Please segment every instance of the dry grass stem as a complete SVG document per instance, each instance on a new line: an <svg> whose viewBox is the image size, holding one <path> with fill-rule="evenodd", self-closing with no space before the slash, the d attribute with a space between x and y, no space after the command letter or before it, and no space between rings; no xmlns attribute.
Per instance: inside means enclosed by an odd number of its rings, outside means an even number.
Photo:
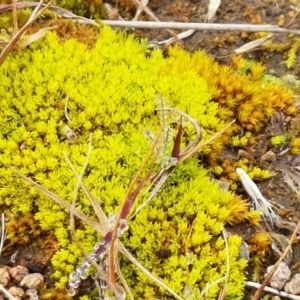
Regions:
<svg viewBox="0 0 300 300"><path fill-rule="evenodd" d="M295 300L300 300L300 296L296 295L289 294L283 291L279 291L276 289L266 286L263 289L264 292L266 292L274 294L280 296L284 298ZM249 281L245 284L249 287L253 287L259 289L262 285L258 283Z"/></svg>
<svg viewBox="0 0 300 300"><path fill-rule="evenodd" d="M1 256L2 251L4 244L4 242L6 238L5 221L5 216L2 212L1 216L1 220L0 235L0 258Z"/></svg>
<svg viewBox="0 0 300 300"><path fill-rule="evenodd" d="M13 30L14 36L18 31L17 15L16 0L12 0L13 12L13 28L14 32Z"/></svg>
<svg viewBox="0 0 300 300"><path fill-rule="evenodd" d="M140 11L139 14L143 11L155 21L157 22L161 22L160 21L154 14L146 5L147 5L148 1L143 0L141 1L137 0L133 0L134 3L138 6L138 10L137 11L141 10ZM135 20L136 19L132 20L135 21Z"/></svg>
<svg viewBox="0 0 300 300"><path fill-rule="evenodd" d="M233 120L233 121L229 123L221 130L214 135L208 140L204 142L199 141L196 145L192 144L192 146L189 145L186 150L181 153L178 159L178 162L182 162L193 155L201 150L202 148L211 143L220 136L228 129L232 126L231 125L235 123L235 120Z"/></svg>
<svg viewBox="0 0 300 300"><path fill-rule="evenodd" d="M255 50L259 47L264 45L263 44L274 36L274 34L268 34L267 36L260 38L245 44L242 46L234 50L234 51L236 54L240 54L254 50Z"/></svg>
<svg viewBox="0 0 300 300"><path fill-rule="evenodd" d="M132 28L157 29L163 29L194 30L204 30L227 31L234 31L265 32L288 33L300 34L300 30L292 30L280 27L276 25L263 25L241 24L226 24L218 23L220 24L206 23L195 23L173 22L164 22L142 21L129 21L107 20L102 20L101 22L106 25L114 27Z"/></svg>

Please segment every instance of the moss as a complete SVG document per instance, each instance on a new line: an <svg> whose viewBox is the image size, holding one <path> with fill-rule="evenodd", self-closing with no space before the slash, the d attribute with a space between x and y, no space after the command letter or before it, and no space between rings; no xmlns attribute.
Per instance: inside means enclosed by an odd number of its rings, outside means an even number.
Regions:
<svg viewBox="0 0 300 300"><path fill-rule="evenodd" d="M0 135L0 205L21 218L33 214L42 229L55 233L59 250L52 258L58 288L63 288L70 273L82 257L78 247L71 241L68 215L60 207L12 174L11 167L32 178L67 201L72 200L75 179L64 158L65 152L78 170L84 165L89 135L93 132L93 149L84 182L107 213L117 212L120 202L124 197L130 180L138 169L150 143L142 134L145 129L156 132L161 122L155 110L162 103L185 111L200 122L203 130L203 139L207 140L234 118L238 121L229 131L203 150L203 156L216 167L223 148L230 143L231 135L239 134L245 127L249 133L244 144L253 143L253 136L260 130L275 110L280 108L288 114L295 112L292 92L271 83L262 84L259 73L262 69L257 66L255 75L242 74L238 71L243 61L235 59L234 68L218 65L202 51L191 55L177 48L171 49L169 58L165 59L159 50L153 51L149 57L144 56L148 46L146 41L136 42L132 36L126 37L105 27L93 48L72 39L61 42L55 33L49 32L44 39L31 45L29 49L13 52L0 69L1 86ZM124 242L142 263L180 294L186 286L192 286L197 295L209 284L226 274L226 248L220 231L226 223L236 223L248 220L252 224L257 224L260 215L248 211L248 204L231 193L222 191L208 179L207 170L198 166L198 159L192 158L177 168L156 200L137 215L130 223L130 230L124 238ZM230 271L228 299L242 299L245 261L239 257L240 238L232 235L229 239ZM122 267L137 298L156 297L167 300L167 295L148 281L144 275L137 273L126 261L122 261ZM79 240L86 251L90 251L99 238L93 229L80 223L76 231ZM95 217L87 199L80 193L77 206L84 214ZM192 125L186 125L183 143L188 143L194 136ZM172 256L164 260L158 259L156 253L161 250L169 250ZM209 298L215 298L219 290L217 285L208 290ZM187 252L192 254L193 262L188 274ZM66 125L77 139L71 141L66 134ZM158 96L159 104L154 101ZM256 171L262 177L267 176Z"/></svg>
<svg viewBox="0 0 300 300"><path fill-rule="evenodd" d="M220 235L222 227L227 222L237 223L248 214L248 206L240 199L235 199L233 194L219 190L217 184L212 183L206 175L207 171L197 167L196 160L192 159L185 166L180 166L172 176L173 182L164 189L154 202L139 213L130 227L125 243L134 255L157 275L163 278L166 283L179 294L187 286L193 287L196 299L208 283L212 283L226 274L226 249L224 241ZM228 299L242 299L244 274L243 270L247 262L239 258L239 249L241 238L235 235L229 238L230 264L230 274L228 289ZM135 295L137 299L157 297L158 293L158 288L148 283L149 290L145 291L146 278L141 274L132 271L125 267L125 272L128 276L130 283L135 285ZM180 172L188 166L192 170L189 174L189 181L181 183ZM220 290L217 286L208 290L207 296L209 300L216 298ZM169 251L171 255L167 258L158 256L160 250ZM163 297L161 293L159 299L167 299L167 294Z"/></svg>
<svg viewBox="0 0 300 300"><path fill-rule="evenodd" d="M272 145L277 147L280 146L284 145L287 141L287 136L285 135L277 135L279 136L275 136L271 137L270 141Z"/></svg>
<svg viewBox="0 0 300 300"><path fill-rule="evenodd" d="M91 0L87 1L81 0L55 0L53 4L54 6L58 6L71 11L76 14L90 18L90 17L97 18L103 17L105 12L103 6L103 1L101 0Z"/></svg>
<svg viewBox="0 0 300 300"><path fill-rule="evenodd" d="M298 155L300 152L300 139L298 136L297 138L295 137L291 139L291 148L290 150L292 155Z"/></svg>

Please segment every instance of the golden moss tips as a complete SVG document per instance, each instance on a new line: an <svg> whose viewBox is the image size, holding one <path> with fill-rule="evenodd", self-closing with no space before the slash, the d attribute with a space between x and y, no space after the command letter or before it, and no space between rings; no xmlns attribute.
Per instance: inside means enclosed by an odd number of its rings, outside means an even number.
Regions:
<svg viewBox="0 0 300 300"><path fill-rule="evenodd" d="M257 226L260 225L261 222L262 212L258 210L249 210L247 214L246 219L249 223L249 224L253 226Z"/></svg>
<svg viewBox="0 0 300 300"><path fill-rule="evenodd" d="M292 138L291 140L290 147L290 151L292 155L296 155L300 154L300 138Z"/></svg>
<svg viewBox="0 0 300 300"><path fill-rule="evenodd" d="M239 197L234 197L231 201L227 203L227 207L231 212L230 216L228 220L229 223L234 224L239 223L243 221L248 218L247 213L248 215L249 207L249 203Z"/></svg>
<svg viewBox="0 0 300 300"><path fill-rule="evenodd" d="M63 19L59 19L55 18L56 19L44 20L43 23L43 27L48 27L55 26L56 28L55 30L61 41L63 42L70 39L74 39L81 43L86 44L90 49L94 46L100 33L99 28L92 26L84 25L76 23L70 20ZM35 23L28 29L27 34L29 35L36 32L41 28L41 24Z"/></svg>
<svg viewBox="0 0 300 300"><path fill-rule="evenodd" d="M300 38L296 37L294 37L292 38L291 47L288 52L288 57L285 62L288 69L289 69L295 65L297 58L297 53L299 52L300 44Z"/></svg>
<svg viewBox="0 0 300 300"><path fill-rule="evenodd" d="M250 66L251 76L253 81L257 81L260 80L263 76L265 72L266 68L265 66L260 63L255 63Z"/></svg>
<svg viewBox="0 0 300 300"><path fill-rule="evenodd" d="M250 240L250 251L253 252L258 253L266 251L266 250L270 244L271 244L272 240L270 236L267 232L261 232L253 234Z"/></svg>

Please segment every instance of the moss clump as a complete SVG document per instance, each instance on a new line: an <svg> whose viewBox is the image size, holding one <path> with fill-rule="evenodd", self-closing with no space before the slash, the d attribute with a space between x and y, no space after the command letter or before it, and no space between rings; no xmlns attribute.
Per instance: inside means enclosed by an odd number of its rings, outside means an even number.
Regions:
<svg viewBox="0 0 300 300"><path fill-rule="evenodd" d="M197 168L197 159L192 159L187 163L179 167L169 180L173 183L167 184L165 188L153 203L140 212L131 224L130 229L124 241L133 254L157 275L161 277L176 293L181 293L186 287L192 287L195 299L199 298L200 294L206 287L226 274L226 261L227 255L224 240L220 234L224 224L229 222L236 223L247 217L248 211L247 204L236 198L232 194L219 190L218 185L214 183L206 176L207 172L202 168ZM245 278L243 272L247 262L239 257L241 237L234 235L229 238L230 266L230 277L228 283L228 290L227 299L243 299L243 286ZM142 274L136 272L126 266L124 272L129 280L131 286L135 285L136 299L148 299L155 298L159 295L159 299L168 299L166 293L165 297L154 284L149 284L149 279ZM220 290L219 284L208 289L207 299L216 299ZM188 176L188 180L184 179Z"/></svg>
<svg viewBox="0 0 300 300"><path fill-rule="evenodd" d="M72 39L64 42L59 41L55 33L48 33L43 40L31 45L29 49L13 52L0 69L0 95L1 99L0 124L0 205L21 218L35 212L35 218L43 229L55 233L59 250L52 259L58 288L65 287L69 275L82 256L76 244L71 241L68 215L58 206L12 174L11 167L28 176L67 201L72 200L75 179L64 158L63 153L67 154L78 169L84 164L89 134L93 132L93 149L85 179L85 183L106 212L118 212L120 202L124 197L130 180L140 166L143 158L149 147L149 142L143 135L144 129L156 131L160 121L155 112L157 94L166 99L167 105L183 110L199 121L203 127L203 139L208 139L223 128L228 121L237 118L237 123L230 132L224 135L203 151L209 161L216 163L223 148L229 141L229 135L243 128L253 132L261 128L275 109L280 107L287 113L293 113L292 94L271 84L263 85L257 76L239 74L238 69L218 65L202 51L191 55L180 49L171 49L169 58L165 59L160 51L156 50L146 57L147 43L135 41L132 36L126 37L105 27L101 31L100 37L92 49ZM257 222L259 215L248 212L247 205L231 193L220 191L217 185L210 182L204 169L199 167L197 159L190 159L176 170L157 199L130 221L130 230L123 241L153 273L160 275L177 293L183 293L185 286L191 286L197 295L209 284L226 274L226 251L221 229L227 223L234 223L249 219L253 223ZM228 299L242 299L244 261L238 257L240 240L236 235L229 238L230 271ZM135 271L127 262L123 260L122 265L125 274L137 298L154 297L166 300L168 296ZM75 231L86 252L91 250L99 238L93 229L81 223ZM81 193L77 207L88 216L94 216L89 203ZM158 263L156 252L165 249L170 251L170 257ZM194 137L191 125L186 125L184 137L187 142ZM215 285L208 292L209 298L218 295L219 286ZM190 271L186 257L189 253L193 261Z"/></svg>
<svg viewBox="0 0 300 300"><path fill-rule="evenodd" d="M97 18L104 17L105 13L103 6L103 1L101 0L91 0L87 1L81 0L55 0L52 5L61 7L65 9L69 10L76 14L80 16L84 16L90 18L90 17Z"/></svg>

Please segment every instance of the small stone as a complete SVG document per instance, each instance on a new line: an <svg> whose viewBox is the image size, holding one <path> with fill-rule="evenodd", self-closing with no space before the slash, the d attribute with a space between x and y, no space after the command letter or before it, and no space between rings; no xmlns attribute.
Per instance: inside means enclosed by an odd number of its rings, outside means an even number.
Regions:
<svg viewBox="0 0 300 300"><path fill-rule="evenodd" d="M19 265L18 266L12 267L9 271L10 276L16 281L18 282L22 281L22 280L25 276L29 274L29 272L27 268L23 266Z"/></svg>
<svg viewBox="0 0 300 300"><path fill-rule="evenodd" d="M38 294L36 289L32 288L31 288L26 291L26 295L29 296L29 300L39 300Z"/></svg>
<svg viewBox="0 0 300 300"><path fill-rule="evenodd" d="M285 288L284 286L284 291L291 294L295 295L299 295L300 293L300 274L298 273L299 274L295 274L293 278L292 278L290 282L286 283Z"/></svg>
<svg viewBox="0 0 300 300"><path fill-rule="evenodd" d="M281 300L281 298L277 295L275 296L274 296L270 299L273 300Z"/></svg>
<svg viewBox="0 0 300 300"><path fill-rule="evenodd" d="M10 280L10 278L9 273L7 269L3 267L1 267L0 270L0 284L1 284L5 287L7 286Z"/></svg>
<svg viewBox="0 0 300 300"><path fill-rule="evenodd" d="M31 289L35 289L42 285L44 281L43 276L39 273L31 273L33 274L29 274L24 277L20 284L23 288L24 287Z"/></svg>
<svg viewBox="0 0 300 300"><path fill-rule="evenodd" d="M291 272L288 266L285 262L281 262L275 272L271 278L270 282L270 286L275 289L280 290L284 287L285 284L289 279L291 275ZM263 276L268 277L266 276L270 273L274 266L272 265L267 268L267 273Z"/></svg>
<svg viewBox="0 0 300 300"><path fill-rule="evenodd" d="M15 297L19 297L21 299L25 294L24 290L22 288L18 287L12 287L8 290L11 294L11 295Z"/></svg>
<svg viewBox="0 0 300 300"><path fill-rule="evenodd" d="M116 8L114 8L110 10L107 14L108 20L118 20L120 15L119 14L119 10Z"/></svg>
<svg viewBox="0 0 300 300"><path fill-rule="evenodd" d="M273 163L276 162L277 156L276 158L276 154L272 151L268 151L261 157L260 162L261 164L267 162Z"/></svg>

